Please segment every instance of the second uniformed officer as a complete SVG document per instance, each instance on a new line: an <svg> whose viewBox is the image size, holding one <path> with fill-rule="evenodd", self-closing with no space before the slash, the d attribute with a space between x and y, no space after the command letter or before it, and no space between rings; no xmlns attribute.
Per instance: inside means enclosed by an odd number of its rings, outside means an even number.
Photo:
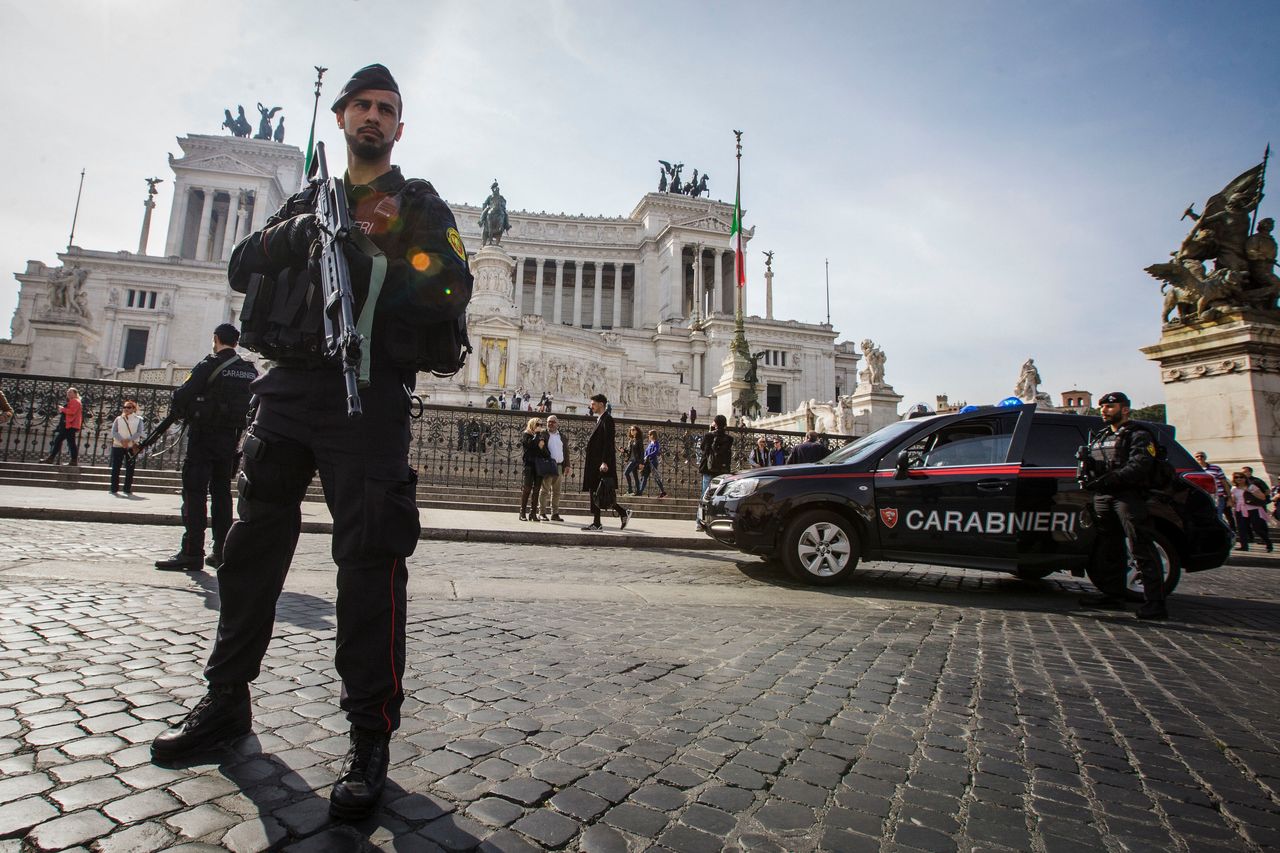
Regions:
<svg viewBox="0 0 1280 853"><path fill-rule="evenodd" d="M1098 586L1101 594L1082 598L1081 603L1089 608L1126 609L1126 566L1137 571L1142 580L1145 600L1136 613L1140 619L1167 619L1162 570L1154 548L1148 505L1152 478L1157 464L1156 440L1149 430L1130 420L1130 399L1121 392L1111 392L1099 398L1099 409L1105 425L1091 436L1088 451L1093 476L1082 484L1085 489L1094 493L1093 503L1097 524L1101 570Z"/></svg>
<svg viewBox="0 0 1280 853"><path fill-rule="evenodd" d="M217 635L205 672L210 690L182 722L155 738L151 751L158 760L174 760L200 752L251 729L249 682L257 677L272 633L276 604L301 530L300 503L317 471L333 518L332 554L337 565L336 667L342 681L341 704L350 723L351 746L331 794L331 813L338 818L359 818L374 810L386 783L390 735L399 725L405 655L407 557L413 553L421 530L415 499L416 475L408 463L410 392L430 342L427 327L462 316L473 286L464 249L449 208L426 181L406 179L390 161L393 147L403 134L401 95L388 69L373 64L356 72L332 106L347 143L346 185L353 224L377 249L376 257L349 243L346 249L359 316L370 292L378 292L365 358L371 360L369 382L360 389L364 415L349 418L341 368L320 353L322 294L308 268L318 227L313 211L314 188L302 191L234 249L228 272L232 288L247 293L246 306L266 302L270 318L297 322L271 327L264 335L274 341L276 365L253 385L260 404L244 443L238 519L228 537L218 578L221 604ZM250 345L250 320L244 319L246 347ZM376 270L386 261L379 290Z"/></svg>
<svg viewBox="0 0 1280 853"><path fill-rule="evenodd" d="M251 396L250 385L258 376L256 367L238 356L235 349L241 335L234 325L224 323L215 328L212 340L213 352L196 365L183 383L173 394L172 406L187 426L188 442L182 470L182 515L184 533L180 550L172 556L154 563L158 570L199 570L203 561L215 569L221 564L225 540L232 522L231 481L238 441L244 430ZM211 555L206 560L204 552L205 531L211 515L213 541ZM210 511L206 514L206 494L209 499Z"/></svg>

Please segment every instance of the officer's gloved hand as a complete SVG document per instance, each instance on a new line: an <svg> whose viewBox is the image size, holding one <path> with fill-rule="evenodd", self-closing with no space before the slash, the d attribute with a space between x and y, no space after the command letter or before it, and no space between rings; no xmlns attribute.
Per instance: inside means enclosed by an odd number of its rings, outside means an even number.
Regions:
<svg viewBox="0 0 1280 853"><path fill-rule="evenodd" d="M263 248L273 266L281 269L287 267L306 268L313 243L320 237L320 230L315 214L308 213L295 216L264 230L262 237Z"/></svg>

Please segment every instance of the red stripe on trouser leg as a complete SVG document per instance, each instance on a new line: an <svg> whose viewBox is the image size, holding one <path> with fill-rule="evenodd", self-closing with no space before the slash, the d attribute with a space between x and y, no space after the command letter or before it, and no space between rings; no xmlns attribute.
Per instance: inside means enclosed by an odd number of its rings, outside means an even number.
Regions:
<svg viewBox="0 0 1280 853"><path fill-rule="evenodd" d="M390 580L390 588L391 614L389 638L389 663L393 687L391 694L383 703L380 709L385 723L385 729L389 734L392 730L392 724L387 711L387 703L399 693L400 687L396 667L396 654L395 650L397 617L395 587L395 576L397 561L394 557L391 563Z"/></svg>

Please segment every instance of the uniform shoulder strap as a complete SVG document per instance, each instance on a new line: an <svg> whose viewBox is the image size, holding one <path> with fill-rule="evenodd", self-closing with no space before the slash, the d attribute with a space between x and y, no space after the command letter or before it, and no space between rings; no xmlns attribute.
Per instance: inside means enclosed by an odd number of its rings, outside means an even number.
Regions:
<svg viewBox="0 0 1280 853"><path fill-rule="evenodd" d="M206 387L212 385L222 372L232 364L241 360L237 353L232 356L232 357L224 361L213 370L206 381Z"/></svg>

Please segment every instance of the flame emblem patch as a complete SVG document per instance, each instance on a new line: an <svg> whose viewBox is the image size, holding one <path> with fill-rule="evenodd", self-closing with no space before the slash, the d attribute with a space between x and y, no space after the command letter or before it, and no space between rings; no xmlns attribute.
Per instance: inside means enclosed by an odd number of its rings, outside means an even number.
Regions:
<svg viewBox="0 0 1280 853"><path fill-rule="evenodd" d="M882 508L879 512L883 524L890 529L894 528L899 518L899 514L897 508Z"/></svg>

